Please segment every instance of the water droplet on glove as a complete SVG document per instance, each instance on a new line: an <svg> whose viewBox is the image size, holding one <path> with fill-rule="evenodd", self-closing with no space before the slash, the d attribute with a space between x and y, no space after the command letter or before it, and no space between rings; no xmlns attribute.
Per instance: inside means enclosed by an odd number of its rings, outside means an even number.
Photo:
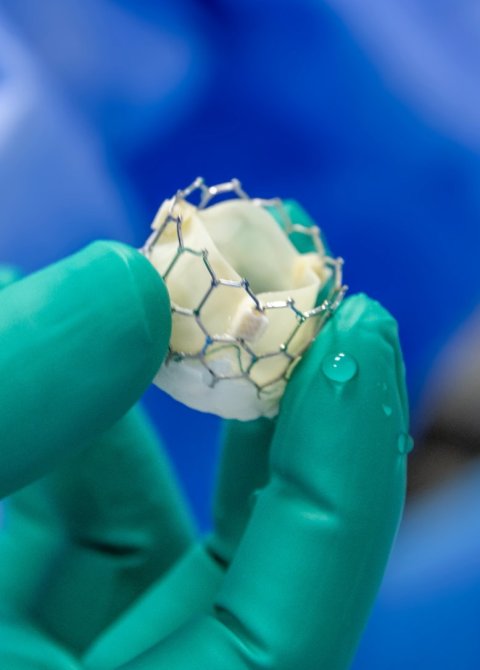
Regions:
<svg viewBox="0 0 480 670"><path fill-rule="evenodd" d="M399 452L403 454L407 454L411 452L414 446L414 442L412 437L407 433L400 433L398 440L398 444L397 444Z"/></svg>
<svg viewBox="0 0 480 670"><path fill-rule="evenodd" d="M352 379L355 375L358 369L357 361L350 355L341 351L340 353L327 356L322 362L322 370L325 376L329 379L336 382L344 383Z"/></svg>

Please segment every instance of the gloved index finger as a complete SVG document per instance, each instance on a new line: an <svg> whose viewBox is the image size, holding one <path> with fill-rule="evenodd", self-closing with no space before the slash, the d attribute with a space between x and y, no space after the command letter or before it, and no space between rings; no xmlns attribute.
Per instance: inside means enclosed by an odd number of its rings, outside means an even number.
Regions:
<svg viewBox="0 0 480 670"><path fill-rule="evenodd" d="M380 583L402 510L405 486L405 455L411 444L408 435L408 409L405 403L403 371L397 367L398 345L395 321L378 305L361 295L347 300L324 330L295 373L287 390L272 446L271 481L258 498L255 511L217 603L221 615L228 621L241 622L241 629L262 651L282 658L278 668L347 668Z"/></svg>
<svg viewBox="0 0 480 670"><path fill-rule="evenodd" d="M0 496L6 495L44 474L62 458L117 421L141 395L160 366L168 346L171 324L168 296L162 280L147 260L136 251L121 244L98 242L73 256L4 289L0 294L0 430L1 439Z"/></svg>
<svg viewBox="0 0 480 670"><path fill-rule="evenodd" d="M358 295L345 301L301 362L287 388L272 443L270 481L257 497L254 512L216 600L213 615L193 622L127 666L130 670L150 670L158 666L184 670L206 666L211 670L255 668L318 670L347 669L380 583L403 508L407 453L412 445L408 435L408 409L405 403L403 369L398 364L398 344L395 321L376 303Z"/></svg>

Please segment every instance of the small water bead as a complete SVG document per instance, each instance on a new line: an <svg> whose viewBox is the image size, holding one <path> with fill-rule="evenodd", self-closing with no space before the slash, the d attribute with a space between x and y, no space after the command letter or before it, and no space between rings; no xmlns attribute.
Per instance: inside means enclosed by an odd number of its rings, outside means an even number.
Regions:
<svg viewBox="0 0 480 670"><path fill-rule="evenodd" d="M414 446L414 441L412 437L407 433L401 433L398 438L397 446L400 453L405 454L409 454L412 450Z"/></svg>
<svg viewBox="0 0 480 670"><path fill-rule="evenodd" d="M384 413L387 417L390 417L392 415L392 411L393 411L391 406L386 404L382 404L382 409Z"/></svg>
<svg viewBox="0 0 480 670"><path fill-rule="evenodd" d="M340 353L329 355L323 359L321 367L322 371L327 378L333 381L343 383L351 380L356 374L358 369L358 365L355 359L350 355L344 352L338 352Z"/></svg>

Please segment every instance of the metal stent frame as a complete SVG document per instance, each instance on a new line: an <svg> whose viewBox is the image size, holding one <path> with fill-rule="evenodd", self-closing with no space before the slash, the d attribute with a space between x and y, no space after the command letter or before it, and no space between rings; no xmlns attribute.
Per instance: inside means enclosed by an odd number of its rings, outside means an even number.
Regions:
<svg viewBox="0 0 480 670"><path fill-rule="evenodd" d="M328 319L335 312L342 300L348 287L343 284L343 259L326 256L319 227L315 225L307 226L293 222L281 199L251 198L243 189L239 180L235 179L209 187L200 176L186 188L179 190L171 200L164 221L153 231L140 251L149 259L152 250L168 226L175 226L178 242L177 252L162 276L168 286L168 277L180 257L187 253L201 258L210 277L210 286L194 310L171 303L173 319L183 317L193 319L205 337L202 348L197 351L175 351L170 347L164 364L179 363L185 360L198 360L205 368L205 381L210 388L224 380L245 379L254 385L259 397L279 394L279 385L285 386L294 368ZM226 195L249 201L259 207L274 209L287 237L295 232L310 237L314 248L325 265L331 269L331 277L328 283L329 288L327 297L319 304L306 311L298 309L293 298L278 301L262 303L252 290L246 277L237 281L227 280L217 276L209 261L207 249L193 249L185 245L182 230L183 218L177 210L178 203L189 199L197 191L199 196L198 210L202 210L208 207L217 196ZM202 319L202 308L214 290L220 286L229 287L233 290L243 290L251 300L255 310L267 316L270 310L287 309L293 312L296 323L290 335L274 351L260 354L256 353L254 344L249 344L246 340L226 333L212 334ZM284 371L260 386L251 376L260 361L274 357L283 357L285 361ZM238 370L231 372L216 369L211 354L220 351L226 347L235 349ZM302 349L294 354L289 350L289 346L304 323L315 319L314 334Z"/></svg>

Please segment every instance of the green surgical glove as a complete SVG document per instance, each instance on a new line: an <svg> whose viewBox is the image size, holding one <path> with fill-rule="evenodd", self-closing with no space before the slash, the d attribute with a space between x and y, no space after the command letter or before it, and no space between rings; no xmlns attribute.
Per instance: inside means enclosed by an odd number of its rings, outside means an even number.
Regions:
<svg viewBox="0 0 480 670"><path fill-rule="evenodd" d="M347 299L302 360L288 386L277 421L226 422L211 537L194 542L190 520L154 433L138 409L130 409L153 377L165 353L170 333L169 303L161 279L141 255L125 246L102 243L0 292L1 432L0 489L10 497L0 549L1 624L0 629L0 666L15 670L31 668L187 670L348 668L378 589L403 508L407 451L411 448L403 369L395 322L378 304L361 295Z"/></svg>

